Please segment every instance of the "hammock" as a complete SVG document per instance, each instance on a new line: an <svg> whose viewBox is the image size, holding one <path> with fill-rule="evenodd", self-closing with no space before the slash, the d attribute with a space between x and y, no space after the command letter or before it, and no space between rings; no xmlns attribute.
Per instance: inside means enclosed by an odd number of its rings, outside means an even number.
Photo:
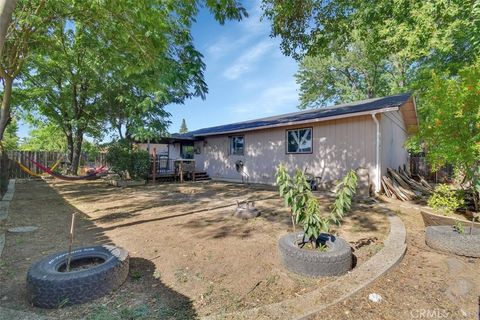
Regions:
<svg viewBox="0 0 480 320"><path fill-rule="evenodd" d="M39 174L38 174L32 171L27 167L23 165L23 164L16 160L17 161L15 161L22 171L34 177L40 177L43 175ZM53 171L61 162L63 158L63 156L49 169Z"/></svg>
<svg viewBox="0 0 480 320"><path fill-rule="evenodd" d="M35 161L31 159L29 159L31 162L41 170L45 172L58 179L68 181L73 181L91 179L98 178L100 173L102 173L106 171L104 166L101 167L96 169L92 172L86 175L82 176L68 176L53 172L52 170Z"/></svg>
<svg viewBox="0 0 480 320"><path fill-rule="evenodd" d="M27 167L22 164L18 161L16 161L17 165L19 166L22 171L30 175L30 176L37 177L41 177L41 175L33 172L34 171L32 171Z"/></svg>

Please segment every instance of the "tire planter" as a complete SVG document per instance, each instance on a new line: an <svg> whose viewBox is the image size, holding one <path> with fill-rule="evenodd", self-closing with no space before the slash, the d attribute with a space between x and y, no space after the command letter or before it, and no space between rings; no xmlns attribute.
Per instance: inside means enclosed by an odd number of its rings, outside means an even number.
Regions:
<svg viewBox="0 0 480 320"><path fill-rule="evenodd" d="M88 302L103 296L120 286L126 280L129 270L129 259L128 252L121 248L107 245L78 248L72 251L71 262L72 271L64 272L69 252L56 253L34 263L27 272L27 298L33 305L43 308L55 308ZM90 267L82 269L81 265L90 262Z"/></svg>
<svg viewBox="0 0 480 320"><path fill-rule="evenodd" d="M319 241L323 243L328 247L328 251L322 252L299 248L297 243L303 241L303 232L291 233L281 237L278 244L281 260L283 264L288 270L298 274L311 277L328 276L339 276L344 274L352 269L352 250L348 243L344 240L329 234L320 234Z"/></svg>
<svg viewBox="0 0 480 320"><path fill-rule="evenodd" d="M480 258L480 228L473 228L472 234L470 234L470 228L465 226L465 234L461 234L454 230L453 226L430 226L426 228L425 235L426 244L430 247L437 250L469 257L476 257Z"/></svg>

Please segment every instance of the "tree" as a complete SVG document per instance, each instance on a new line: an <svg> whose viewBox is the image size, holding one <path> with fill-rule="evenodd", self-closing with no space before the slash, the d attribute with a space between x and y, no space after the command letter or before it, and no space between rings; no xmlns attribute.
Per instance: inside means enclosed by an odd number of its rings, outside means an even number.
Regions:
<svg viewBox="0 0 480 320"><path fill-rule="evenodd" d="M454 74L464 66L472 63L479 47L474 45L479 36L473 30L480 25L480 9L474 11L474 1L452 1L446 2L442 0L422 1L403 0L394 2L383 0L373 2L357 1L324 1L312 0L287 2L278 0L263 0L264 15L272 21L271 35L281 37L281 48L284 54L289 55L302 62L302 66L296 80L301 84L301 93L302 107L316 107L332 101L350 101L359 97L365 98L421 87L425 76L431 74L427 71L433 69L449 71Z"/></svg>
<svg viewBox="0 0 480 320"><path fill-rule="evenodd" d="M424 148L428 151L427 156L431 164L438 167L448 163L464 169L472 169L477 166L480 157L480 62L460 70L458 77L453 78L448 74L432 73L432 79L427 85L424 93L421 97L421 107L418 111L424 121L420 122L421 140L424 144Z"/></svg>
<svg viewBox="0 0 480 320"><path fill-rule="evenodd" d="M473 193L476 210L479 210L480 177L480 61L470 66L466 67L459 71L458 76L452 78L450 74L441 74L433 73L430 81L426 85L420 101L421 103L418 111L423 121L420 122L420 133L418 137L426 151L427 158L434 169L448 163L453 165L461 172L465 173L465 181Z"/></svg>
<svg viewBox="0 0 480 320"><path fill-rule="evenodd" d="M19 146L19 138L17 135L18 128L18 124L16 120L14 119L13 118L11 122L10 122L6 128L4 135L3 146L4 150L17 150Z"/></svg>
<svg viewBox="0 0 480 320"><path fill-rule="evenodd" d="M300 109L309 108L322 107L328 104L335 103L335 104L388 95L403 90L407 79L401 77L401 73L397 71L400 66L387 59L383 49L377 47L377 36L371 34L362 39L357 35L352 43L345 44L340 38L331 43L331 50L329 54L313 56L305 56L300 62L299 70L296 75L296 80L300 87Z"/></svg>
<svg viewBox="0 0 480 320"><path fill-rule="evenodd" d="M16 5L17 0L0 0L0 57L2 56L3 50L4 45L8 27L11 21L12 15Z"/></svg>
<svg viewBox="0 0 480 320"><path fill-rule="evenodd" d="M183 134L188 132L188 130L185 119L182 119L182 121L179 131L179 133Z"/></svg>
<svg viewBox="0 0 480 320"><path fill-rule="evenodd" d="M53 122L61 128L67 139L68 157L71 164L71 172L76 173L80 156L84 134L100 135L108 123L116 130L124 130L126 136L151 134L150 128L161 130L165 129L167 113L162 108L169 103L182 103L185 99L196 96L204 98L208 90L203 78L204 65L201 54L194 48L190 30L201 3L175 1L166 6L163 1L144 2L124 0L120 1L87 3L72 1L70 13L50 25L48 39L44 39L44 45L36 50L23 75L23 108L29 108L40 117ZM221 23L228 19L241 19L247 12L234 0L218 2L208 1L204 3Z"/></svg>
<svg viewBox="0 0 480 320"><path fill-rule="evenodd" d="M53 124L38 124L38 126L29 131L29 136L22 143L20 147L21 150L30 151L51 151L64 152L67 150L65 137L61 129L57 126Z"/></svg>
<svg viewBox="0 0 480 320"><path fill-rule="evenodd" d="M64 7L58 5L58 1L54 0L46 1L44 0L18 1L15 8L15 1L5 0L0 3L5 6L0 6L1 13L0 30L0 40L2 40L2 33L5 32L5 24L8 24L4 43L0 43L2 49L0 52L0 77L2 85L1 96L2 101L0 112L0 141L3 140L3 135L7 126L11 120L11 105L12 93L15 79L19 76L28 57L32 44L38 45L47 32L49 24L57 16L62 14ZM15 9L12 14L13 7ZM12 15L11 19L8 18Z"/></svg>

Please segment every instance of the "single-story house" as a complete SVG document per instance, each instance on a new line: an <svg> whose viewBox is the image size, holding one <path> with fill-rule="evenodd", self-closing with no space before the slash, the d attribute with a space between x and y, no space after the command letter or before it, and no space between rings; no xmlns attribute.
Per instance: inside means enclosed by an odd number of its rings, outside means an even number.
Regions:
<svg viewBox="0 0 480 320"><path fill-rule="evenodd" d="M169 159L193 156L196 170L200 172L207 172L210 178L231 181L248 181L252 183L274 184L276 168L282 162L289 170L301 169L325 183L339 179L350 169L364 168L368 171L370 182L376 191L380 190L380 179L389 167L396 168L408 163L408 153L403 146L408 135L416 132L418 125L415 100L410 93L371 99L322 108L303 111L196 130L185 134L176 134L161 141L166 146L160 147ZM143 147L152 150L152 144Z"/></svg>

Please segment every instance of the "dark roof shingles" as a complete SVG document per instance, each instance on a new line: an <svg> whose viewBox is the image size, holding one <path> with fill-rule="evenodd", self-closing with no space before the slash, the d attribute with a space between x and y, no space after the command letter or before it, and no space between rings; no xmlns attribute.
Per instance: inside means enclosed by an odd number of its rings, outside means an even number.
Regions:
<svg viewBox="0 0 480 320"><path fill-rule="evenodd" d="M405 103L411 97L411 92L398 95L359 101L323 108L292 113L271 117L218 126L200 129L181 135L176 137L200 137L204 135L211 135L216 133L220 134L232 132L238 132L244 130L250 130L275 125L287 124L304 121L328 117L378 110L393 107L398 107Z"/></svg>

